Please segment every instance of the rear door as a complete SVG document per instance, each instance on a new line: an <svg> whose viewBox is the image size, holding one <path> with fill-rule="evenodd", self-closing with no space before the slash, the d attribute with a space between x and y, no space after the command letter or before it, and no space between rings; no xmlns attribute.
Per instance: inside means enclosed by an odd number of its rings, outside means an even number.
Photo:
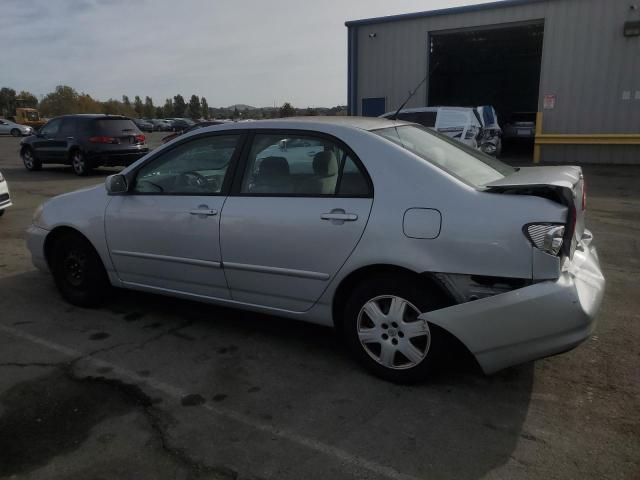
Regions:
<svg viewBox="0 0 640 480"><path fill-rule="evenodd" d="M227 199L222 213L221 243L225 273L232 296L236 301L292 311L306 311L313 305L359 242L367 223L373 199L371 182L359 161L346 146L334 138L300 131L288 132L259 130L245 150L243 171L238 173L231 196Z"/></svg>
<svg viewBox="0 0 640 480"><path fill-rule="evenodd" d="M67 162L69 158L68 155L69 147L71 143L75 142L76 133L78 121L78 117L66 117L62 119L61 125L55 135L55 138L51 146L51 152L52 160L58 163L63 163Z"/></svg>

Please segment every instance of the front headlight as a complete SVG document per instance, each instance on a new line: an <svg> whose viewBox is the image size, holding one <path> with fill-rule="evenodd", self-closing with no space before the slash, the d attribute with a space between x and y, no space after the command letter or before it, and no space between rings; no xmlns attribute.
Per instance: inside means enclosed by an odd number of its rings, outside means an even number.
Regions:
<svg viewBox="0 0 640 480"><path fill-rule="evenodd" d="M0 182L4 182L5 180L1 172L0 173Z"/></svg>

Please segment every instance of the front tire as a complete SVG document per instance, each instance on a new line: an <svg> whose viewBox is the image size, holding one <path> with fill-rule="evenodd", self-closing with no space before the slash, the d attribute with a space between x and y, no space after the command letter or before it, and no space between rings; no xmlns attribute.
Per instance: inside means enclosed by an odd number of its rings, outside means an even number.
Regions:
<svg viewBox="0 0 640 480"><path fill-rule="evenodd" d="M437 329L432 327L428 323L417 318L421 313L439 308L443 305L433 293L421 288L422 283L397 275L378 275L364 281L355 288L345 306L342 324L343 334L352 353L367 369L377 376L396 383L412 383L426 378L437 360L442 340Z"/></svg>
<svg viewBox="0 0 640 480"><path fill-rule="evenodd" d="M31 148L25 147L21 153L21 155L25 168L30 171L36 171L41 170L42 166L42 161L38 160L35 154Z"/></svg>
<svg viewBox="0 0 640 480"><path fill-rule="evenodd" d="M88 176L92 169L88 161L83 153L79 150L74 150L71 154L71 161L73 170L76 175L81 176Z"/></svg>
<svg viewBox="0 0 640 480"><path fill-rule="evenodd" d="M13 137L17 137L21 136L21 133L19 129L14 128L14 129L11 130L10 133Z"/></svg>
<svg viewBox="0 0 640 480"><path fill-rule="evenodd" d="M83 307L92 307L100 305L109 293L111 288L105 269L99 256L89 241L79 234L69 233L63 235L56 240L52 250L51 267L55 282L63 297L72 304Z"/></svg>

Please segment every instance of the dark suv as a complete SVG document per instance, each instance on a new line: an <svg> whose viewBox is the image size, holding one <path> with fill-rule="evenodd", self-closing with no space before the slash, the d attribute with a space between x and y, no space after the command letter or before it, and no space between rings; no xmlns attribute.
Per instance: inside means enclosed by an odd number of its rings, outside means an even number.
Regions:
<svg viewBox="0 0 640 480"><path fill-rule="evenodd" d="M77 175L86 175L94 168L101 166L127 166L143 156L149 151L145 137L131 119L122 116L93 114L91 115L70 115L54 118L42 127L37 134L24 138L21 142L20 150L24 165L29 170L40 170L43 164L70 164Z"/></svg>

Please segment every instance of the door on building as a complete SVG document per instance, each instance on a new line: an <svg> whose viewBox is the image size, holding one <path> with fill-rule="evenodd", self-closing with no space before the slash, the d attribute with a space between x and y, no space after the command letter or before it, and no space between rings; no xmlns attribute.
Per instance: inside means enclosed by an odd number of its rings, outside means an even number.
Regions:
<svg viewBox="0 0 640 480"><path fill-rule="evenodd" d="M377 117L385 113L386 113L386 99L383 97L377 97L373 98L362 98L362 116L371 117Z"/></svg>

